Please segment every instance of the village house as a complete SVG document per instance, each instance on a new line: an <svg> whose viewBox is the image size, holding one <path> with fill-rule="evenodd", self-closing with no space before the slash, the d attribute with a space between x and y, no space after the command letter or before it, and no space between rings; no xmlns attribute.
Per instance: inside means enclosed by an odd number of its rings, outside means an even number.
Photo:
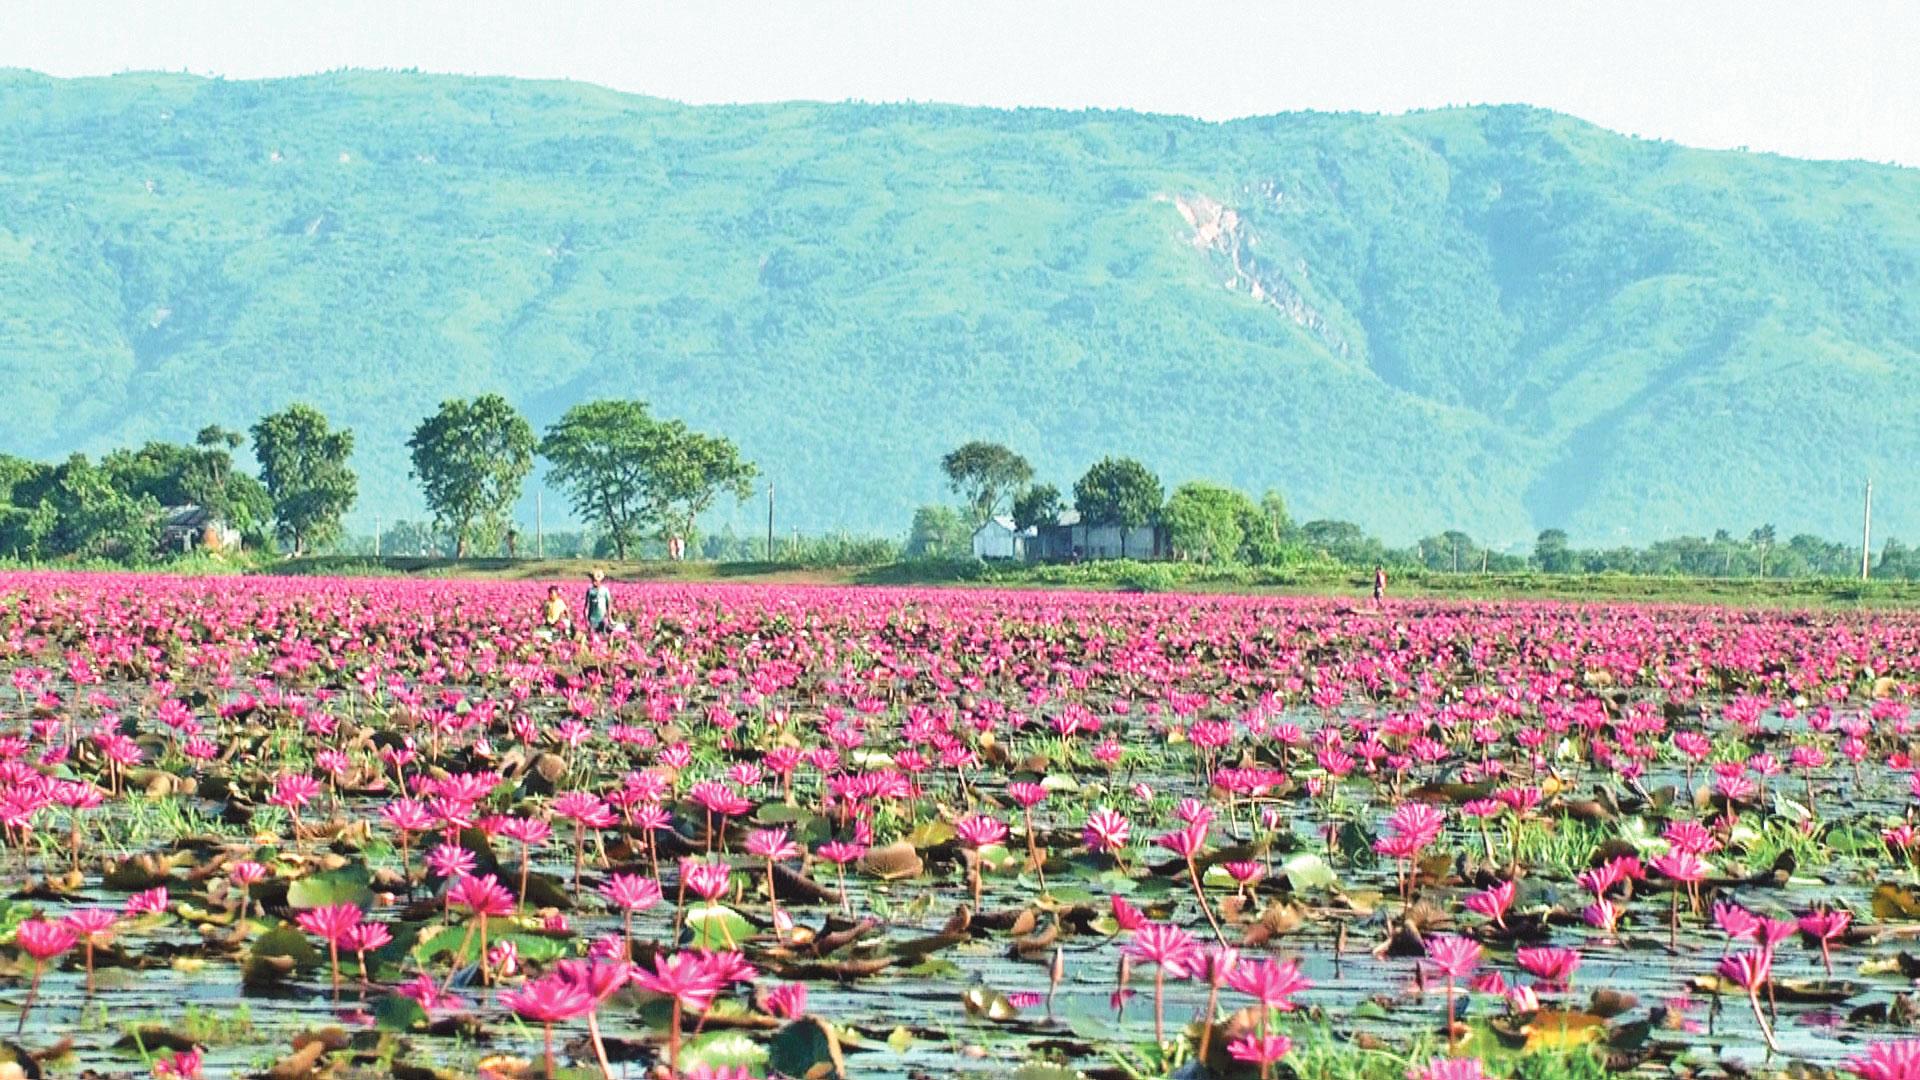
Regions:
<svg viewBox="0 0 1920 1080"><path fill-rule="evenodd" d="M1028 561L1049 562L1104 559L1164 560L1173 557L1169 530L1163 525L1149 524L1127 529L1114 525L1093 525L1083 522L1077 510L1068 509L1060 513L1054 523L1039 525L1025 547Z"/></svg>
<svg viewBox="0 0 1920 1080"><path fill-rule="evenodd" d="M1027 559L1027 546L1034 534L1034 529L1019 530L1010 517L1002 515L994 517L978 526L972 534L971 547L974 556L985 561L1012 561Z"/></svg>
<svg viewBox="0 0 1920 1080"><path fill-rule="evenodd" d="M216 551L237 550L241 545L241 534L210 510L197 505L187 504L162 509L157 526L157 546L164 552L191 553L195 551Z"/></svg>

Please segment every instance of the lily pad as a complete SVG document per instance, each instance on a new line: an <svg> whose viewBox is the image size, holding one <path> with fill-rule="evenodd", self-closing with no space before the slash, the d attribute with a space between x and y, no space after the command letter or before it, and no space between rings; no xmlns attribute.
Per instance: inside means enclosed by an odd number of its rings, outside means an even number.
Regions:
<svg viewBox="0 0 1920 1080"><path fill-rule="evenodd" d="M847 1074L838 1036L829 1024L817 1017L805 1017L794 1022L776 1033L768 1044L768 1064L775 1073L805 1080L842 1080Z"/></svg>
<svg viewBox="0 0 1920 1080"><path fill-rule="evenodd" d="M727 906L714 904L688 909L681 938L682 945L703 950L722 950L731 949L754 936L756 929L745 917Z"/></svg>
<svg viewBox="0 0 1920 1080"><path fill-rule="evenodd" d="M682 1072L701 1066L716 1071L725 1068L743 1067L753 1069L768 1060L768 1052L749 1036L739 1031L713 1031L691 1041L682 1048Z"/></svg>
<svg viewBox="0 0 1920 1080"><path fill-rule="evenodd" d="M364 910L371 907L374 899L371 884L371 874L364 864L355 864L343 868L307 876L294 881L289 885L287 900L289 906L297 910L311 909L334 904L352 903Z"/></svg>
<svg viewBox="0 0 1920 1080"><path fill-rule="evenodd" d="M390 994L377 999L370 1010L379 1029L384 1031L407 1032L423 1026L428 1022L428 1015L419 1002L412 998L397 994Z"/></svg>
<svg viewBox="0 0 1920 1080"><path fill-rule="evenodd" d="M1282 864L1281 869L1295 891L1308 891L1333 888L1337 883L1337 878L1325 859L1317 854L1309 852L1293 855Z"/></svg>

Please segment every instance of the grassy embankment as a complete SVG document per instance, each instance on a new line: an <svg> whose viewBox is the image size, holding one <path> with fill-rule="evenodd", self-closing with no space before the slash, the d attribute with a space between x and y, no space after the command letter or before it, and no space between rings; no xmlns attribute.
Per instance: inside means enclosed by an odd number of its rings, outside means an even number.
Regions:
<svg viewBox="0 0 1920 1080"><path fill-rule="evenodd" d="M861 585L929 585L1179 592L1367 596L1372 578L1365 571L1317 567L1293 571L1191 565L1109 562L1064 566L992 566L970 561L909 561L870 567L820 567L781 562L681 563L599 560L542 560L319 557L260 565L256 573L536 580L583 578L588 568L601 567L616 581L726 581L777 584ZM1819 579L1730 579L1617 575L1483 574L1408 571L1394 576L1390 596L1471 599L1550 599L1728 604L1779 607L1920 607L1920 582Z"/></svg>

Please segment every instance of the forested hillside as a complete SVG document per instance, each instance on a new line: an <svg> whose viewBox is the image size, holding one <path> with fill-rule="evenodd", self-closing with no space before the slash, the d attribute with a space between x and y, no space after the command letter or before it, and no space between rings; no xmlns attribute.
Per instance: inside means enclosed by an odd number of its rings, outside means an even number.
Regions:
<svg viewBox="0 0 1920 1080"><path fill-rule="evenodd" d="M587 398L628 395L736 441L778 488L782 527L902 530L913 507L940 495L939 456L969 437L1008 443L1061 485L1107 453L1138 456L1171 484L1196 476L1286 494L1297 518L1346 517L1397 541L1453 527L1501 544L1554 525L1595 544L1773 523L1781 534L1847 535L1857 524L1860 478L1875 476L1879 527L1913 537L1920 521L1920 171L1679 148L1615 135L1565 116L1521 108L1470 108L1393 117L1300 114L1221 124L1152 115L845 104L689 107L572 84L363 72L254 83L156 75L68 81L8 71L0 79L0 451L50 458L248 423L294 399L308 400L354 430L361 517L420 513L404 441L442 398L502 390L540 426Z"/></svg>

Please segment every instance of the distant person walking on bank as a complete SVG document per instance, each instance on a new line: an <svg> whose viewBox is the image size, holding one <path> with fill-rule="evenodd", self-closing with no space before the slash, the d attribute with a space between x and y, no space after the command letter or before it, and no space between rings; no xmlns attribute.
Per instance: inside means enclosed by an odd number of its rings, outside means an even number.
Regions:
<svg viewBox="0 0 1920 1080"><path fill-rule="evenodd" d="M611 624L612 596L602 571L596 570L590 573L590 584L585 597L584 610L588 631L594 635L608 633Z"/></svg>
<svg viewBox="0 0 1920 1080"><path fill-rule="evenodd" d="M1372 596L1375 603L1379 604L1383 601L1387 583L1387 575L1382 565L1375 564Z"/></svg>

